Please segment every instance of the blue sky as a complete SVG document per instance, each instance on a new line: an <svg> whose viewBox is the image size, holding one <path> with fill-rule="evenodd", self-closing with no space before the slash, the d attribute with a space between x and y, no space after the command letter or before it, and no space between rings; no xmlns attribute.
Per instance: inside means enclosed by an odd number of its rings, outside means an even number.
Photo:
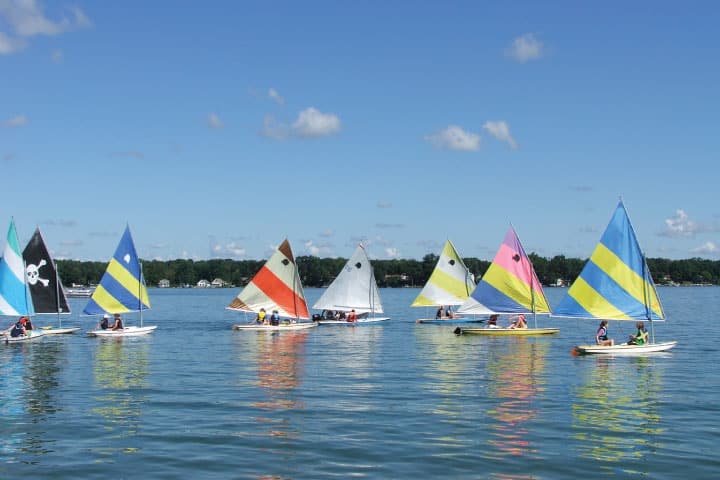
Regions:
<svg viewBox="0 0 720 480"><path fill-rule="evenodd" d="M361 238L373 258L421 258L451 239L463 256L491 259L511 222L528 252L588 258L622 195L646 255L670 258L720 258L719 151L720 71L719 4L715 2L465 2L127 1L121 2L0 0L0 172L0 226L14 217L22 244L39 225L55 258L107 261L129 222L141 259L265 258L287 236L296 255L349 256Z"/></svg>

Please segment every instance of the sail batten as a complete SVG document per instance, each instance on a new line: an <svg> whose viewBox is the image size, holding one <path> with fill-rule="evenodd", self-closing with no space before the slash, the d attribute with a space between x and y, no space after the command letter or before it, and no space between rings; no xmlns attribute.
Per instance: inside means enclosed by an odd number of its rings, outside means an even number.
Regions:
<svg viewBox="0 0 720 480"><path fill-rule="evenodd" d="M423 288L411 305L416 307L421 306L460 305L466 300L475 287L471 275L451 241L447 240L434 269Z"/></svg>
<svg viewBox="0 0 720 480"><path fill-rule="evenodd" d="M257 312L263 309L267 311L278 310L279 315L286 317L302 319L309 319L309 314L296 263L288 240L286 239L237 296L231 302L227 308L233 310L252 312Z"/></svg>
<svg viewBox="0 0 720 480"><path fill-rule="evenodd" d="M150 308L150 303L139 260L128 225L123 235L112 258L111 258L98 286L93 293L83 311L86 315L110 314L142 311Z"/></svg>
<svg viewBox="0 0 720 480"><path fill-rule="evenodd" d="M592 318L614 320L664 320L664 314L655 286L623 203L620 201L605 231L587 263L556 309L554 315L577 318Z"/></svg>

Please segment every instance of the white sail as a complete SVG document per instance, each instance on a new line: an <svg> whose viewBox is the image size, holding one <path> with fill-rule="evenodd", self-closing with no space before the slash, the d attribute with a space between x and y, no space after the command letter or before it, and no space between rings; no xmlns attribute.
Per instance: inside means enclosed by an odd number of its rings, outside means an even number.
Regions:
<svg viewBox="0 0 720 480"><path fill-rule="evenodd" d="M425 286L410 306L418 306L461 305L468 297L475 287L472 276L454 247L451 241L447 240L435 267Z"/></svg>
<svg viewBox="0 0 720 480"><path fill-rule="evenodd" d="M360 244L338 275L314 305L313 308L327 310L349 311L353 309L358 313L383 313L383 308L380 298L372 267L362 244Z"/></svg>

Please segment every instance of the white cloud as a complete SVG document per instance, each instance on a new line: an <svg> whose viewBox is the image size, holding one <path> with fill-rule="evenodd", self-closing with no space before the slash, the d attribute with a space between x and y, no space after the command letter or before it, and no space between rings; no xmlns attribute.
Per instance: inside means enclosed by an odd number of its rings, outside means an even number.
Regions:
<svg viewBox="0 0 720 480"><path fill-rule="evenodd" d="M0 123L0 126L4 128L15 128L26 125L29 120L25 115L18 115L8 119Z"/></svg>
<svg viewBox="0 0 720 480"><path fill-rule="evenodd" d="M504 121L488 121L483 125L483 129L487 130L490 134L498 140L505 142L509 144L511 148L515 149L517 148L517 144L513 137L511 136L510 131L508 124Z"/></svg>
<svg viewBox="0 0 720 480"><path fill-rule="evenodd" d="M20 50L26 46L25 38L41 35L52 36L79 29L91 27L92 23L82 10L77 7L66 7L68 13L57 20L52 20L45 16L42 5L35 0L0 0L0 19L14 31L19 38L10 36L0 31L0 54L10 54Z"/></svg>
<svg viewBox="0 0 720 480"><path fill-rule="evenodd" d="M268 92L268 97L280 105L284 105L285 101L283 97L273 88L270 88Z"/></svg>
<svg viewBox="0 0 720 480"><path fill-rule="evenodd" d="M400 254L400 253L397 248L393 247L386 247L385 250L386 257L391 258L398 258Z"/></svg>
<svg viewBox="0 0 720 480"><path fill-rule="evenodd" d="M312 240L309 240L304 242L305 251L314 256L327 256L332 254L333 250L333 245L330 243L315 244Z"/></svg>
<svg viewBox="0 0 720 480"><path fill-rule="evenodd" d="M21 50L26 47L27 44L24 40L16 38L12 38L8 36L2 32L0 32L0 55L9 54L14 53Z"/></svg>
<svg viewBox="0 0 720 480"><path fill-rule="evenodd" d="M694 237L699 229L697 224L690 219L684 210L678 208L674 217L665 220L665 229L659 233L660 236L673 237Z"/></svg>
<svg viewBox="0 0 720 480"><path fill-rule="evenodd" d="M436 148L453 150L470 151L475 151L479 149L481 139L480 135L465 131L461 127L454 125L449 125L447 128L431 135L424 136L425 140L433 144Z"/></svg>
<svg viewBox="0 0 720 480"><path fill-rule="evenodd" d="M692 249L690 253L707 254L713 254L715 255L720 254L720 247L713 242L709 241L699 247Z"/></svg>
<svg viewBox="0 0 720 480"><path fill-rule="evenodd" d="M528 61L541 58L543 51L543 44L532 33L528 33L514 39L512 45L506 49L506 55L521 63L524 63Z"/></svg>
<svg viewBox="0 0 720 480"><path fill-rule="evenodd" d="M243 258L246 254L246 249L235 242L231 242L226 244L215 243L214 241L211 241L211 253L214 258Z"/></svg>
<svg viewBox="0 0 720 480"><path fill-rule="evenodd" d="M263 124L262 135L266 137L280 140L288 138L289 134L289 128L286 124L280 123L275 120L274 116L270 115L266 115L264 119Z"/></svg>
<svg viewBox="0 0 720 480"><path fill-rule="evenodd" d="M210 127L214 129L220 129L224 128L224 124L217 114L215 113L210 113L207 117L207 122Z"/></svg>
<svg viewBox="0 0 720 480"><path fill-rule="evenodd" d="M293 133L300 137L317 137L328 136L339 132L341 125L340 119L337 115L330 113L323 113L313 107L309 107L299 113L297 120L292 124Z"/></svg>

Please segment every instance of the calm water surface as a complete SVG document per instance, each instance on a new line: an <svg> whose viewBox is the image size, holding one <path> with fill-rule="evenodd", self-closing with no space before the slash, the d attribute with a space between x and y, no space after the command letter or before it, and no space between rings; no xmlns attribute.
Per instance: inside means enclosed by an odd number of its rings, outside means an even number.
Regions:
<svg viewBox="0 0 720 480"><path fill-rule="evenodd" d="M150 290L153 309L145 314L145 323L158 325L158 331L144 338L100 339L79 335L49 336L29 345L0 345L0 406L0 478L253 478L270 479L345 478L578 478L583 477L720 478L720 462L717 456L720 435L718 323L712 321L720 307L720 287L659 289L669 321L655 326L656 340L679 340L673 352L643 357L572 357L572 345L592 341L597 325L592 321L549 319L541 324L561 327L560 335L542 338L493 338L453 335L451 326L419 325L413 321L431 312L408 308L418 289L385 289L380 292L391 321L372 326L324 326L300 332L235 332L230 329L243 315L225 310L237 290ZM630 335L633 323L612 322L610 334L618 340ZM63 322L90 329L95 322L74 313ZM548 289L550 304L556 305L565 289ZM321 289L306 290L310 305L319 297ZM85 299L71 299L74 312L81 312ZM128 323L137 323L137 317L126 316Z"/></svg>

